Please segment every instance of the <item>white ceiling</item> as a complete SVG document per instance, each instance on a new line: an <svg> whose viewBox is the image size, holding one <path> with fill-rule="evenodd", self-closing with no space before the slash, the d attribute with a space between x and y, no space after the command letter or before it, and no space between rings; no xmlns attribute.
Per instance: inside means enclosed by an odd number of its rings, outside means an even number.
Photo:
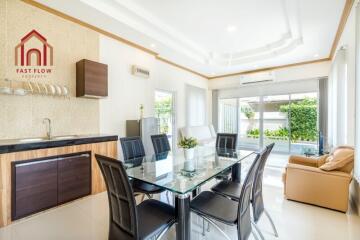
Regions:
<svg viewBox="0 0 360 240"><path fill-rule="evenodd" d="M320 59L329 57L330 50L334 40L344 6L345 0L229 0L223 1L213 0L71 0L36 0L41 3L120 36L158 53L160 57L208 76L225 74Z"/></svg>

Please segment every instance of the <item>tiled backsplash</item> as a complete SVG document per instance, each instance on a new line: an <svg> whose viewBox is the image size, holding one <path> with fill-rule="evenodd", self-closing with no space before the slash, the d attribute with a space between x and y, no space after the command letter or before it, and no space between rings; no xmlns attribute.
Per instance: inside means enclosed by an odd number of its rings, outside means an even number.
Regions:
<svg viewBox="0 0 360 240"><path fill-rule="evenodd" d="M34 29L46 37L53 48L53 72L47 76L34 80L43 83L64 85L70 87L70 99L47 96L20 96L0 95L0 139L30 137L41 136L45 135L45 127L42 122L43 118L47 117L53 120L53 131L54 135L99 133L99 101L92 99L80 99L75 97L76 79L76 70L75 65L77 61L84 58L96 61L99 59L99 34L95 32L36 8L20 1L4 0L5 7L0 9L0 28L7 30L0 35L0 52L4 53L0 59L0 78L19 79L24 81L21 74L16 73L14 48L25 35Z"/></svg>

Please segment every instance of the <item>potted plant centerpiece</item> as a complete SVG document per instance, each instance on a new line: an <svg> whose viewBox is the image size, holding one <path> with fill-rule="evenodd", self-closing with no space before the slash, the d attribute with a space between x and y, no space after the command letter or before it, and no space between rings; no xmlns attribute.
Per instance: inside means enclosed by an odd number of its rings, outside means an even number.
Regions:
<svg viewBox="0 0 360 240"><path fill-rule="evenodd" d="M184 149L184 155L186 162L185 160L184 170L189 171L194 171L195 169L193 161L194 157L194 152L195 148L198 144L197 140L195 138L189 137L190 138L182 137L178 144L179 147Z"/></svg>

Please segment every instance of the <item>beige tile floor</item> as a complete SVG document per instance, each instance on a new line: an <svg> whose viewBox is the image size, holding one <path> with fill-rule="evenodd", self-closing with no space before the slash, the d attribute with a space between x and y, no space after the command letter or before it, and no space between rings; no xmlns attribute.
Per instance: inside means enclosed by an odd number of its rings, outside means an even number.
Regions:
<svg viewBox="0 0 360 240"><path fill-rule="evenodd" d="M280 235L279 240L321 240L325 239L344 240L360 240L360 217L350 214L346 214L313 206L285 200L283 198L280 178L281 170L274 168L267 168L264 178L264 192L265 204L274 220ZM108 214L107 197L105 192L94 196L87 197L65 205L19 221L7 227L0 229L0 240L106 240L108 227ZM206 239L215 240L224 239L213 227L204 237L200 234L202 221L196 216L192 214L192 240L201 240ZM266 239L276 239L271 232L271 227L264 216L259 222L259 226L263 231ZM231 237L231 239L237 239L236 234L236 228L220 225ZM163 239L175 239L175 232L172 228ZM160 197L165 200L165 196Z"/></svg>

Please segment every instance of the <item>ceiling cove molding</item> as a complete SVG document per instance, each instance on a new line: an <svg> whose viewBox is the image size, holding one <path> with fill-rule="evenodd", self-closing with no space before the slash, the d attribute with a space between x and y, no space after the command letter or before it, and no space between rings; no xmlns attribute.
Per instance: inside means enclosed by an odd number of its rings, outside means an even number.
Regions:
<svg viewBox="0 0 360 240"><path fill-rule="evenodd" d="M96 0L79 0L83 3L98 11L99 11L117 21L128 26L134 30L145 35L186 56L200 63L205 63L205 59L209 57L207 51L170 26L162 22L155 16L138 5L130 1L122 0L104 0L100 1Z"/></svg>
<svg viewBox="0 0 360 240"><path fill-rule="evenodd" d="M99 28L68 15L59 11L37 2L33 0L20 0L25 3L33 6L57 16L82 26L95 31L106 36L135 48L145 52L154 56L160 61L167 63L173 66L192 73L207 79L211 79L227 77L245 74L249 74L266 71L290 67L322 62L331 61L331 53L329 58L325 58L311 61L300 62L296 63L258 69L227 74L222 75L210 76L205 75L185 67L179 65L168 60L161 58L156 52L149 49L138 44L134 43L119 36ZM342 16L335 39L334 38L333 48L335 48L334 53L339 40L345 26L342 22L346 22L351 10L354 0L347 0L346 4L343 11Z"/></svg>
<svg viewBox="0 0 360 240"><path fill-rule="evenodd" d="M351 11L352 7L354 4L355 0L346 0L346 1L342 14L335 38L333 42L329 57L331 59L333 59L335 55L338 44L340 40L342 34L344 30L346 23Z"/></svg>
<svg viewBox="0 0 360 240"><path fill-rule="evenodd" d="M279 39L262 46L255 49L250 49L242 52L222 53L215 53L205 49L189 39L184 35L173 28L139 5L129 0L79 0L94 9L103 13L110 17L116 21L126 25L136 31L145 35L150 38L160 42L171 49L188 57L201 64L207 64L219 67L231 65L233 66L245 63L251 63L264 60L264 56L268 56L267 58L283 55L293 50L304 42L298 40L303 38L302 36L299 13L299 0L282 0L281 9L283 13L284 21L286 27L286 31Z"/></svg>
<svg viewBox="0 0 360 240"><path fill-rule="evenodd" d="M303 44L303 38L301 28L300 15L299 0L282 0L282 9L284 17L284 20L287 30L281 37L281 38L258 48L246 50L241 52L236 52L224 53L220 54L212 53L210 55L209 63L213 65L225 66L232 65L232 66L247 63L252 63L280 56L288 53L294 50L299 46Z"/></svg>
<svg viewBox="0 0 360 240"><path fill-rule="evenodd" d="M275 70L279 69L292 67L304 65L317 63L330 61L332 59L328 58L322 58L324 59L320 59L302 62L295 63L283 65L276 66L265 68L253 70L239 72L228 74L220 75L216 76L208 77L209 80L213 79L229 77L235 76L244 75L262 72Z"/></svg>
<svg viewBox="0 0 360 240"><path fill-rule="evenodd" d="M265 60L280 56L288 53L292 51L298 47L299 46L303 44L303 42L302 38L298 38L300 39L294 39L279 48L269 49L269 51L264 51L259 54L246 57L237 58L236 56L232 56L232 60L231 61L232 65L238 65ZM222 62L218 61L216 62L220 65L226 66L227 60L228 59L223 59Z"/></svg>
<svg viewBox="0 0 360 240"><path fill-rule="evenodd" d="M205 78L209 80L209 76L207 76L203 74L197 72L183 66L177 64L166 59L161 57L162 56L157 55L156 58L157 60L161 61L170 65L178 68L189 72L199 76Z"/></svg>

